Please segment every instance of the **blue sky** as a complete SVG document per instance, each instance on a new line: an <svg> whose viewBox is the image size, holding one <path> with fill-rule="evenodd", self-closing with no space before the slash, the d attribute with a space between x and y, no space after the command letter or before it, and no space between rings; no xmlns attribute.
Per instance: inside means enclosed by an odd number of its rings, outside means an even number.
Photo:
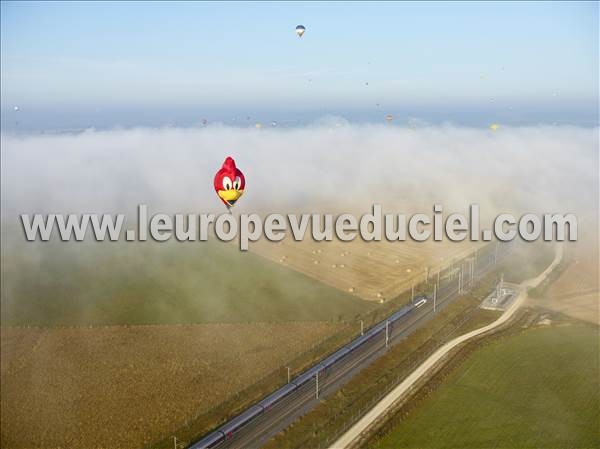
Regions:
<svg viewBox="0 0 600 449"><path fill-rule="evenodd" d="M589 122L597 121L598 75L598 2L544 2L316 3L287 2L175 3L24 3L2 2L1 60L3 128L9 128L16 119L42 127L83 124L145 124L191 122L205 116L215 120L233 116L288 119L333 114L368 119L390 113L400 116L437 120L476 117L485 113L516 122L557 120ZM306 25L307 32L301 40L293 34L296 24ZM13 105L21 107L15 119Z"/></svg>

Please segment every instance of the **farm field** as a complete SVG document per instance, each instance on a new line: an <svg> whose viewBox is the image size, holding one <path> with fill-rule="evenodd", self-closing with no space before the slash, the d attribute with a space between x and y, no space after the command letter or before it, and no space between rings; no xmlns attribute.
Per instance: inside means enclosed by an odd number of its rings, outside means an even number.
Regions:
<svg viewBox="0 0 600 449"><path fill-rule="evenodd" d="M355 422L356 417L365 413L392 387L411 372L440 346L457 335L490 323L498 318L499 312L477 308L482 298L494 285L496 276L492 273L481 280L480 285L465 295L445 307L424 326L420 327L411 335L392 346L384 356L378 359L355 376L336 393L322 400L319 405L283 432L274 437L265 445L264 449L328 448L336 440L338 435Z"/></svg>
<svg viewBox="0 0 600 449"><path fill-rule="evenodd" d="M523 241L512 244L516 251L511 259L506 261L501 265L500 270L506 282L518 284L528 279L535 277L545 270L552 262L555 256L555 243L542 241L528 242Z"/></svg>
<svg viewBox="0 0 600 449"><path fill-rule="evenodd" d="M3 249L2 282L2 447L90 447L140 447L162 440L194 420L194 430L207 430L234 411L228 399L240 404L257 393L243 390L268 376L269 386L275 384L269 376L279 368L284 379L286 366L298 356L332 337L348 331L349 323L381 306L331 284L290 264L283 264L251 252L240 252L234 244L211 242L192 244L147 242L143 244L41 243L18 245L9 241ZM419 260L433 256L437 246L421 253L421 259L412 259L406 246L386 247L370 246L368 250L374 257L362 254L367 249L361 245L356 258L347 253L349 278L359 279L365 266L375 274L380 260L389 282L392 268L419 267ZM340 243L330 242L319 247L335 253ZM385 262L388 250L403 263ZM384 290L386 300L396 290Z"/></svg>
<svg viewBox="0 0 600 449"><path fill-rule="evenodd" d="M289 234L280 242L270 242L264 239L252 244L250 250L280 264L294 269L326 284L365 300L373 301L388 300L411 288L411 284L423 281L428 266L432 276L441 267L447 266L483 246L482 242L469 242L434 241L418 242L409 240L402 242L376 241L366 242L359 238L349 242L335 240L328 242L316 242L311 239L296 242Z"/></svg>
<svg viewBox="0 0 600 449"><path fill-rule="evenodd" d="M163 243L143 242L97 244L86 242L54 242L13 244L10 240L4 240L2 250L1 325L27 325L50 326L79 325L212 323L217 322L258 322L349 320L373 308L373 304L314 280L285 266L272 262L249 252L241 252L232 244L217 242L187 243L167 242Z"/></svg>
<svg viewBox="0 0 600 449"><path fill-rule="evenodd" d="M596 447L600 437L599 330L595 326L565 322L557 326L538 326L494 342L476 351L444 380L441 386L427 397L390 432L368 447L379 449L390 448L442 448L451 447L472 448L495 447Z"/></svg>
<svg viewBox="0 0 600 449"><path fill-rule="evenodd" d="M600 293L599 286L598 241L596 237L595 244L581 243L569 245L570 262L565 270L545 293L538 299L531 300L531 303L563 313L572 317L600 325Z"/></svg>
<svg viewBox="0 0 600 449"><path fill-rule="evenodd" d="M59 447L79 448L100 447L106 448L141 447L171 434L189 420L211 409L281 366L282 380L286 375L285 366L294 357L343 328L341 324L300 322L275 324L219 324L80 327L47 329L1 327L2 366L1 371L1 446L6 448Z"/></svg>
<svg viewBox="0 0 600 449"><path fill-rule="evenodd" d="M470 246L461 244L367 243L346 244L334 241L319 245L311 241L290 244L299 263L280 263L276 255L262 253L260 242L248 252L240 252L236 245L217 242L191 243L38 243L19 245L9 241L3 249L2 281L2 447L90 447L140 447L160 441L193 422L193 432L206 431L235 411L231 401L237 405L273 388L278 382L270 377L278 368L285 379L285 366L320 343L319 352L334 344L327 339L347 333L357 318L384 306L363 299L391 299L424 277L424 264L437 258L438 263L463 256ZM323 265L342 257L340 269L313 271L312 251L323 255ZM353 292L343 287L345 282L358 286ZM244 389L264 380L256 390ZM287 248L287 242L269 248Z"/></svg>

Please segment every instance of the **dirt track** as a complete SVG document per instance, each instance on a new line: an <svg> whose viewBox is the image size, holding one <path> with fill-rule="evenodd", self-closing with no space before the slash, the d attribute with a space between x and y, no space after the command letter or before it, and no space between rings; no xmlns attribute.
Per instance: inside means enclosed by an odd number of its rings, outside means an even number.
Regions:
<svg viewBox="0 0 600 449"><path fill-rule="evenodd" d="M387 395L381 401L335 442L331 445L331 449L352 447L358 438L390 409L394 406L395 403L412 389L414 385L455 348L475 337L486 333L505 324L512 317L527 298L526 289L540 284L561 262L563 255L563 248L561 244L557 249L555 259L545 271L535 278L526 281L522 283L523 290L510 306L497 320L490 324L460 336L445 344L416 369L402 382Z"/></svg>

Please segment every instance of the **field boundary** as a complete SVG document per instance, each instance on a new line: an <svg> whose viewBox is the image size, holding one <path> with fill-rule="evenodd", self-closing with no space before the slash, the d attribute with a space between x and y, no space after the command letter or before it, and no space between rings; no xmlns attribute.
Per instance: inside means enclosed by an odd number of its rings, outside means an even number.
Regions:
<svg viewBox="0 0 600 449"><path fill-rule="evenodd" d="M351 321L344 320L340 321L324 320L290 320L288 321L247 321L215 322L191 323L176 323L134 324L78 325L45 326L31 325L1 325L0 328L4 329L19 330L54 330L77 329L115 329L161 327L196 327L208 325L218 326L243 325L276 325L299 324L314 324L318 323L325 324L347 324Z"/></svg>
<svg viewBox="0 0 600 449"><path fill-rule="evenodd" d="M151 448L163 448L172 447L172 435L177 435L178 441L187 442L196 440L209 433L241 412L255 401L270 392L286 384L279 381L272 384L270 389L265 388L267 378L273 376L265 376L265 378L241 391L239 396L234 398L235 407L225 407L226 404L222 404L207 412L187 420L186 424L157 442L146 447ZM306 351L313 355L313 359L292 370L292 375L299 373L346 344L359 335L360 329L358 325L362 319L365 330L396 311L400 307L406 305L412 300L410 287L386 302L381 306L373 309L361 316L357 316L354 320L347 321L346 324L357 324L355 328L350 327L332 336L312 351ZM419 284L414 285L414 295L427 294L431 291L434 282L434 273L430 272L429 278L425 277ZM210 430L198 431L200 421L210 421L213 425L205 426ZM476 253L494 251L493 246L488 244L476 251ZM278 379L282 379L282 367L278 367L271 374L279 373ZM213 419L219 410L227 409L227 413L220 413L221 419ZM445 270L449 270L457 263L453 259ZM328 344L324 353L314 356L319 350ZM255 391L263 389L262 394L254 396ZM246 392L252 392L252 396L246 396Z"/></svg>
<svg viewBox="0 0 600 449"><path fill-rule="evenodd" d="M388 394L336 441L331 445L331 449L355 447L357 442L364 433L368 433L375 422L385 416L394 406L400 400L408 393L414 390L419 381L441 362L456 348L475 337L481 336L496 331L509 321L528 297L527 292L528 288L534 288L544 282L547 277L560 265L563 257L564 249L562 245L557 245L554 259L550 265L538 276L521 283L521 292L511 305L497 320L490 324L462 335L445 344L433 354Z"/></svg>
<svg viewBox="0 0 600 449"><path fill-rule="evenodd" d="M529 318L528 310L524 310L512 316L510 320L494 330L478 335L455 347L433 365L430 370L421 377L382 414L373 421L372 425L355 440L350 447L362 447L368 442L378 437L387 427L393 417L410 409L420 398L426 392L422 390L432 383L436 383L438 378L442 378L465 360L467 356L479 347L486 344L485 341L492 341L519 330L526 325ZM435 389L431 387L428 391Z"/></svg>
<svg viewBox="0 0 600 449"><path fill-rule="evenodd" d="M538 306L529 306L520 309L509 323L496 331L478 337L467 342L455 350L448 358L445 363L440 363L437 369L433 370L413 389L395 404L389 411L389 415L377 420L368 433L361 438L359 447L369 447L384 438L424 401L442 385L446 378L458 369L477 351L489 345L540 327L539 321L546 315L551 315L553 322L557 321L559 326L571 323L575 325L587 327L598 330L600 326L568 316L556 311L550 311Z"/></svg>

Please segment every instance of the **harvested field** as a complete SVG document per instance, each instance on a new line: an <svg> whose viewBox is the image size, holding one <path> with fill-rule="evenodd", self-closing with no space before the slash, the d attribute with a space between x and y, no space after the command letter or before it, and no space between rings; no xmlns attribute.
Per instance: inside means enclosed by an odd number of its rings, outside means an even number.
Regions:
<svg viewBox="0 0 600 449"><path fill-rule="evenodd" d="M296 241L288 234L281 242L270 242L264 239L253 244L249 249L267 258L305 274L326 284L364 299L374 301L391 299L410 288L412 283L417 284L423 280L428 266L432 276L438 268L447 266L483 246L481 242L465 241L458 243L448 241L436 242L431 241L423 242L408 241L401 242L377 241L367 242L358 238L350 242L343 242L335 239L329 242L316 242L310 239Z"/></svg>
<svg viewBox="0 0 600 449"><path fill-rule="evenodd" d="M97 447L110 448L141 447L168 435L199 414L207 411L279 367L285 366L292 358L341 329L342 325L316 322L308 323L117 326L57 328L51 329L2 327L1 332L1 446L13 448L54 447L84 448Z"/></svg>
<svg viewBox="0 0 600 449"><path fill-rule="evenodd" d="M533 304L546 307L572 317L600 325L600 300L599 279L598 248L596 239L595 246L588 241L578 243L569 248L570 256L570 262L568 266L556 281L545 292L541 298L532 300Z"/></svg>

